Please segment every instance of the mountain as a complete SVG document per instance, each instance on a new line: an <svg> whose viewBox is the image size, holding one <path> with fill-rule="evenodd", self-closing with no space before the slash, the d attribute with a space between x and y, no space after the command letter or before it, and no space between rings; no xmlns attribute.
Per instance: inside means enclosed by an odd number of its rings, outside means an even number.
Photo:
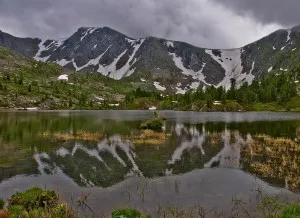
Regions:
<svg viewBox="0 0 300 218"><path fill-rule="evenodd" d="M176 93L184 93L188 90L213 85L218 87L222 86L229 90L233 80L238 87L245 82L251 83L255 79L264 74L288 71L295 61L299 60L300 38L300 27L296 27L286 30L279 30L255 42L241 48L231 49L208 49L196 47L187 43L150 37L142 39L134 39L107 27L99 28L85 28L80 28L69 38L61 40L30 38L19 38L0 31L0 44L26 56L33 57L39 61L56 63L72 70L86 72L97 72L114 79L135 83L140 86Z"/></svg>
<svg viewBox="0 0 300 218"><path fill-rule="evenodd" d="M117 105L125 98L125 94L133 89L132 85L106 77L101 74L89 74L76 72L60 66L56 64L48 63L37 61L32 58L21 55L7 48L0 46L0 109L25 108L54 109L108 109ZM63 82L58 78L64 78Z"/></svg>

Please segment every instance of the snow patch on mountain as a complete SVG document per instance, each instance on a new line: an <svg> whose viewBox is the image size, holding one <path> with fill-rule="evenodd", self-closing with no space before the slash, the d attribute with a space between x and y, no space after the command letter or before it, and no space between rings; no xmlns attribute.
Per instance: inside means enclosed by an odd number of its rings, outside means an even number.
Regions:
<svg viewBox="0 0 300 218"><path fill-rule="evenodd" d="M287 38L287 41L285 42L287 42L291 39L290 34L291 36L291 29L290 29L286 31L288 32Z"/></svg>
<svg viewBox="0 0 300 218"><path fill-rule="evenodd" d="M271 72L273 69L272 65L268 70L268 72Z"/></svg>
<svg viewBox="0 0 300 218"><path fill-rule="evenodd" d="M40 57L42 52L46 50L46 46L45 48L44 43L47 41L45 40L41 40L41 41L38 46L39 48L39 49L34 58L35 60L39 61L46 62L50 56L44 57Z"/></svg>
<svg viewBox="0 0 300 218"><path fill-rule="evenodd" d="M62 40L55 40L54 43L55 48L54 51L58 49L60 46L64 44L65 40L64 39Z"/></svg>
<svg viewBox="0 0 300 218"><path fill-rule="evenodd" d="M125 76L129 76L134 73L135 69L130 69L136 62L138 59L139 58L135 58L136 54L136 53L144 42L145 40L146 39L142 39L140 40L135 42L134 47L134 49L127 62L122 68L118 70L121 77L120 78L124 77ZM130 66L130 64L133 60L133 62Z"/></svg>
<svg viewBox="0 0 300 218"><path fill-rule="evenodd" d="M168 47L174 47L174 43L172 41L168 41L164 44Z"/></svg>
<svg viewBox="0 0 300 218"><path fill-rule="evenodd" d="M224 79L216 86L218 87L222 86L223 87L227 90L229 90L231 86L231 79L235 79L236 80L236 84L238 84L242 83L245 78L245 75L241 76L243 70L241 57L242 51L242 49L222 50L220 52L222 57L216 56L213 54L212 50L206 49L205 52L211 56L216 62L220 64L225 71L225 75Z"/></svg>
<svg viewBox="0 0 300 218"><path fill-rule="evenodd" d="M43 57L41 57L42 52L47 51L54 46L55 48L52 50L54 51L64 43L64 40L52 40L50 44L47 47L44 45L47 40L41 39L41 41L38 46L39 47L38 51L35 56L34 59L38 61L46 62L50 57L51 55Z"/></svg>
<svg viewBox="0 0 300 218"><path fill-rule="evenodd" d="M75 63L74 65L74 58L73 61L73 66L75 67L76 71L79 71L91 65L94 66L98 65L100 60L106 52L110 49L111 45L103 52L103 53L96 58L94 59L90 59L89 62L84 65L80 67L77 67Z"/></svg>
<svg viewBox="0 0 300 218"><path fill-rule="evenodd" d="M135 72L136 68L133 68L128 71L127 72L124 76L128 77L129 76L133 74Z"/></svg>
<svg viewBox="0 0 300 218"><path fill-rule="evenodd" d="M206 84L208 83L205 81L205 77L203 73L202 73L205 67L206 63L203 63L202 67L199 71L195 72L194 70L186 68L183 64L182 59L181 57L177 57L175 53L170 53L169 51L169 55L172 57L173 61L178 69L180 69L184 75L192 76L193 78L194 79L202 82Z"/></svg>
<svg viewBox="0 0 300 218"><path fill-rule="evenodd" d="M66 74L62 74L64 75L60 75L58 78L58 80L67 81L68 81L68 75Z"/></svg>
<svg viewBox="0 0 300 218"><path fill-rule="evenodd" d="M136 53L144 42L144 39L142 39L138 41L137 40L134 46L134 49L127 62L123 67L117 70L116 69L116 65L122 56L125 55L128 50L126 50L119 55L111 64L107 66L103 66L99 64L99 67L98 72L102 73L103 75L108 76L114 79L118 80L124 77L125 76L130 76L133 72L134 74L135 69L131 68L135 63L138 59L139 58L135 58ZM133 61L133 62L130 66L130 62Z"/></svg>
<svg viewBox="0 0 300 218"><path fill-rule="evenodd" d="M97 71L106 76L108 76L112 78L116 78L115 79L118 77L118 73L116 69L116 65L117 63L120 59L127 51L126 49L125 51L124 51L115 59L114 60L110 65L104 66L100 64L99 63L99 67ZM120 76L119 80L121 78Z"/></svg>
<svg viewBox="0 0 300 218"><path fill-rule="evenodd" d="M289 70L287 69L280 68L280 71L284 71L287 72Z"/></svg>
<svg viewBox="0 0 300 218"><path fill-rule="evenodd" d="M97 28L88 28L83 34L83 35L80 40L81 41L88 35L93 33Z"/></svg>
<svg viewBox="0 0 300 218"><path fill-rule="evenodd" d="M57 61L59 60L53 62L56 63L61 66L64 66L70 63L72 61L68 61L65 59L60 59L62 60Z"/></svg>
<svg viewBox="0 0 300 218"><path fill-rule="evenodd" d="M126 41L132 45L138 40L133 39L125 38Z"/></svg>
<svg viewBox="0 0 300 218"><path fill-rule="evenodd" d="M161 83L158 82L154 82L153 84L157 90L161 91L165 91L166 89L167 88L159 84Z"/></svg>
<svg viewBox="0 0 300 218"><path fill-rule="evenodd" d="M186 87L183 89L179 87L175 87L176 91L177 90L176 94L185 94L188 90L188 88Z"/></svg>
<svg viewBox="0 0 300 218"><path fill-rule="evenodd" d="M253 62L252 65L252 67L249 73L248 74L246 73L242 73L235 78L237 82L236 83L236 87L239 88L245 83L248 83L248 85L251 85L253 81L255 78L255 77L252 73L254 69L255 65L255 62Z"/></svg>

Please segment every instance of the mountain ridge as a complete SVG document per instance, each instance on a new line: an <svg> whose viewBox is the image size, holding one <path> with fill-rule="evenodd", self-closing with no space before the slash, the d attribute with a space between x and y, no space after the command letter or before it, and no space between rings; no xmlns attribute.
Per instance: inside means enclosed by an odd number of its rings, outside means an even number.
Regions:
<svg viewBox="0 0 300 218"><path fill-rule="evenodd" d="M62 40L31 38L19 38L0 31L0 44L5 46L25 56L33 57L39 61L55 63L75 71L92 72L97 72L117 80L124 79L153 89L183 94L188 91L212 85L218 87L222 86L227 90L231 87L233 79L237 87L245 83L251 84L254 79L268 73L289 70L292 65L292 54L297 54L300 47L300 26L278 30L263 38L240 48L226 49L213 49L197 47L185 42L175 41L154 37L135 39L108 27L81 27L68 38Z"/></svg>

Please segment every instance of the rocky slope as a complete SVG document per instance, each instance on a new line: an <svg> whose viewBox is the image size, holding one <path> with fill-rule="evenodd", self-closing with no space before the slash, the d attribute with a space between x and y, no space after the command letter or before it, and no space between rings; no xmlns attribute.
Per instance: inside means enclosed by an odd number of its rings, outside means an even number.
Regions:
<svg viewBox="0 0 300 218"><path fill-rule="evenodd" d="M69 38L62 40L46 40L27 38L18 38L0 31L0 44L5 46L21 54L32 57L38 60L56 63L72 70L87 72L97 72L117 80L121 79L130 82L149 88L178 93L185 93L187 90L201 88L209 85L222 86L229 90L233 79L238 87L245 82L251 83L256 78L264 74L289 70L295 60L299 60L298 51L300 47L300 26L287 30L279 30L258 41L240 48L223 50L199 48L183 42L172 41L151 37L143 39L134 39L107 27L101 28L80 28Z"/></svg>

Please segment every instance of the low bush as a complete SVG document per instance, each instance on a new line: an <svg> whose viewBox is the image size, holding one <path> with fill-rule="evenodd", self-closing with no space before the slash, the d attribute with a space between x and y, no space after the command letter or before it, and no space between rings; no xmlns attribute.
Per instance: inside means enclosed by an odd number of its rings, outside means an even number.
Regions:
<svg viewBox="0 0 300 218"><path fill-rule="evenodd" d="M43 190L37 187L35 187L23 192L18 192L13 195L9 200L9 206L13 206L20 205L24 207L27 211L37 208L41 207L45 208L46 207L54 207L58 202L58 197L54 191Z"/></svg>
<svg viewBox="0 0 300 218"><path fill-rule="evenodd" d="M119 209L115 209L112 213L112 215L111 213L112 218L145 218L148 216L143 215L139 210L131 208L117 208Z"/></svg>

